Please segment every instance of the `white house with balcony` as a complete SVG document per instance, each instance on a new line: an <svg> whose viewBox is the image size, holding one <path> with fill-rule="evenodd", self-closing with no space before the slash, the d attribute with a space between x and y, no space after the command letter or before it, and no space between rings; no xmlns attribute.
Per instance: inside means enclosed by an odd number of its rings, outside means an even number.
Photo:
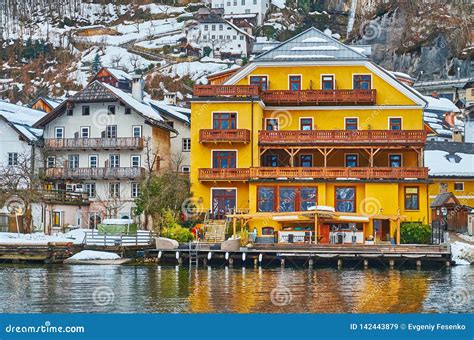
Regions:
<svg viewBox="0 0 474 340"><path fill-rule="evenodd" d="M233 17L233 16L242 18L242 15L251 16L256 18L256 22L259 26L262 24L266 14L270 7L270 0L211 0L211 8L224 8L224 13L227 18Z"/></svg>
<svg viewBox="0 0 474 340"><path fill-rule="evenodd" d="M79 206L75 212L70 212L78 217L75 224L92 228L105 218L134 218L134 201L139 195L141 182L146 175L170 166L170 137L177 135L176 131L168 124L158 112L143 100L143 80L134 77L131 94L105 83L94 81L81 91L69 98L34 125L44 130L45 179L56 189L63 189L73 192L83 192L87 194L91 203L85 214ZM53 228L61 227L69 217L60 211L55 216Z"/></svg>

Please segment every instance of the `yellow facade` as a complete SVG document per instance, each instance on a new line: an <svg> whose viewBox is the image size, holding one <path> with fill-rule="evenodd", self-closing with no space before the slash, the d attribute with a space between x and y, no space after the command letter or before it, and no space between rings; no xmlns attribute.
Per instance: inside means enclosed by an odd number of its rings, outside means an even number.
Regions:
<svg viewBox="0 0 474 340"><path fill-rule="evenodd" d="M278 162L286 163L278 166L285 169L302 166L302 155L311 155L312 167L316 169L346 167L347 154L357 154L357 167L366 168L388 167L390 154L401 155L401 167L414 168L423 168L422 146L414 149L408 144L388 147L375 145L347 145L340 148L336 141L333 148L330 143L323 148L290 146L264 147L259 142L259 131L265 130L269 119L279 119L278 131L302 131L301 118L312 118L311 130L324 131L345 131L347 118L357 118L357 130L390 130L389 118L401 118L401 130L423 130L422 105L407 94L403 86L394 85L395 80L387 80L383 72L373 65L347 62L343 63L305 63L289 66L285 63L257 63L243 68L226 81L226 85L251 85L251 76L266 76L268 91L289 90L289 76L299 75L301 80L300 91L321 90L322 75L333 75L336 90L354 89L354 75L371 75L371 89L376 90L376 101L370 105L342 105L338 104L321 106L285 105L269 105L259 98L227 97L214 96L205 100L199 99L192 102L192 121L191 132L192 146L191 159L192 165L191 174L192 192L203 210L212 210L212 191L219 188L236 189L236 208L253 213L259 211L259 187L266 186L300 188L312 187L317 189L316 205L335 207L335 187L355 187L354 213L371 216L378 214L406 216L406 220L428 223L429 214L428 178L367 179L337 178L286 179L278 178L252 178L237 180L222 178L206 179L200 178L200 169L213 169L213 151L236 151L235 167L241 169L269 167L264 161L267 153L278 156ZM201 130L215 129L213 118L219 112L236 114L236 129L250 130L250 140L245 142L225 141L203 142L200 137ZM249 227L257 229L258 236L262 234L262 227L272 226L277 230L284 228L284 223L273 221L251 221ZM416 188L418 207L412 210L406 209L405 194ZM372 235L373 227L372 222L364 224L364 237ZM390 235L395 236L396 222L390 221ZM377 149L372 159L368 153ZM330 151L325 158L321 150ZM294 152L293 156L288 156L289 152Z"/></svg>
<svg viewBox="0 0 474 340"><path fill-rule="evenodd" d="M466 205L474 208L474 180L470 178L450 178L442 179L438 178L434 179L432 184L430 184L429 188L429 192L430 202L432 202L437 195L443 192L449 192L453 193L462 205Z"/></svg>

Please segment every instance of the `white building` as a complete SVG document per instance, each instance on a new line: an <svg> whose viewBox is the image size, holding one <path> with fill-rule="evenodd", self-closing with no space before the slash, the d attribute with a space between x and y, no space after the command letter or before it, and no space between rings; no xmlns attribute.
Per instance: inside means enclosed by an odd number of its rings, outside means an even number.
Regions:
<svg viewBox="0 0 474 340"><path fill-rule="evenodd" d="M226 58L230 56L237 57L248 57L251 50L251 45L255 39L246 32L230 22L218 16L210 15L209 17L202 19L194 25L189 28L187 34L187 41L198 44L201 48L208 47L212 50L212 56L217 57L224 57Z"/></svg>
<svg viewBox="0 0 474 340"><path fill-rule="evenodd" d="M29 168L37 170L41 163L41 153L39 147L39 140L42 134L42 130L33 128L32 125L40 119L45 116L44 112L39 111L2 101L0 101L0 175L14 171L18 171L19 175L18 179L24 174L19 171ZM0 207L0 232L8 230L9 220L7 207ZM20 189L28 183L19 181L17 188ZM37 220L32 223L36 225Z"/></svg>
<svg viewBox="0 0 474 340"><path fill-rule="evenodd" d="M245 15L254 14L256 17L258 26L262 24L266 14L270 7L270 0L211 0L211 8L223 8L226 16L235 14L238 15Z"/></svg>
<svg viewBox="0 0 474 340"><path fill-rule="evenodd" d="M70 215L76 216L75 224L84 227L93 227L104 218L133 218L134 201L140 192L140 182L146 175L163 168L168 168L170 164L170 137L178 134L169 126L160 114L149 105L143 102L143 83L141 79L134 78L132 86L132 95L110 85L95 80L84 89L68 99L34 125L44 129L45 176L54 188L87 193L91 202L86 212L81 207L77 207L75 212L56 211L53 227L61 227L70 219Z"/></svg>
<svg viewBox="0 0 474 340"><path fill-rule="evenodd" d="M178 132L178 135L171 138L171 166L177 171L189 174L191 165L190 157L191 145L190 119L191 109L178 106L176 102L176 93L165 93L163 101L148 99L147 97L146 102L150 104L153 108L159 112L162 117L166 120L168 124Z"/></svg>

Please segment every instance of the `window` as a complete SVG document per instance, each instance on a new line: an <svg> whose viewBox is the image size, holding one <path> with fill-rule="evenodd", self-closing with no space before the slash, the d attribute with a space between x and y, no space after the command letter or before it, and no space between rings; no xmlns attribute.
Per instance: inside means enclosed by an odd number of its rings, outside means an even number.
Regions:
<svg viewBox="0 0 474 340"><path fill-rule="evenodd" d="M98 155L89 155L89 167L92 168L97 168L98 164Z"/></svg>
<svg viewBox="0 0 474 340"><path fill-rule="evenodd" d="M133 133L133 137L137 138L141 138L142 136L142 126L133 126L132 129Z"/></svg>
<svg viewBox="0 0 474 340"><path fill-rule="evenodd" d="M300 204L300 211L306 211L310 210L315 209L315 208L317 204L317 189L315 188L301 188L300 191L300 200L299 198Z"/></svg>
<svg viewBox="0 0 474 340"><path fill-rule="evenodd" d="M90 114L90 107L88 106L83 106L82 109L82 115L85 116L89 116Z"/></svg>
<svg viewBox="0 0 474 340"><path fill-rule="evenodd" d="M117 126L115 125L109 125L107 126L106 127L106 134L105 138L117 138Z"/></svg>
<svg viewBox="0 0 474 340"><path fill-rule="evenodd" d="M330 75L323 75L322 78L322 87L321 85L322 90L333 90L334 88L334 76Z"/></svg>
<svg viewBox="0 0 474 340"><path fill-rule="evenodd" d="M69 168L78 168L79 166L79 155L69 155L68 158L68 162Z"/></svg>
<svg viewBox="0 0 474 340"><path fill-rule="evenodd" d="M14 166L18 165L18 153L14 152L15 153L8 153L8 165L10 166Z"/></svg>
<svg viewBox="0 0 474 340"><path fill-rule="evenodd" d="M389 118L389 129L392 130L401 130L402 128L402 119L400 118Z"/></svg>
<svg viewBox="0 0 474 340"><path fill-rule="evenodd" d="M115 105L109 105L108 108L108 114L111 115L115 115L116 111L116 109Z"/></svg>
<svg viewBox="0 0 474 340"><path fill-rule="evenodd" d="M48 156L47 159L47 168L52 168L56 166L56 157L54 156Z"/></svg>
<svg viewBox="0 0 474 340"><path fill-rule="evenodd" d="M345 129L348 130L357 130L358 128L358 119L356 118L345 118Z"/></svg>
<svg viewBox="0 0 474 340"><path fill-rule="evenodd" d="M274 205L275 201L275 188L273 187L259 187L258 190L258 211L261 212L273 212L275 209Z"/></svg>
<svg viewBox="0 0 474 340"><path fill-rule="evenodd" d="M140 155L132 155L131 158L131 166L135 168L140 167L141 165L141 159Z"/></svg>
<svg viewBox="0 0 474 340"><path fill-rule="evenodd" d="M405 187L405 210L419 210L419 196L418 187Z"/></svg>
<svg viewBox="0 0 474 340"><path fill-rule="evenodd" d="M219 30L222 31L223 29L223 25L221 24L219 24Z"/></svg>
<svg viewBox="0 0 474 340"><path fill-rule="evenodd" d="M355 195L356 197L355 187L335 187L335 210L339 212L356 212L355 205Z"/></svg>
<svg viewBox="0 0 474 340"><path fill-rule="evenodd" d="M356 154L346 154L345 157L345 166L348 167L357 167L358 165L358 155Z"/></svg>
<svg viewBox="0 0 474 340"><path fill-rule="evenodd" d="M213 151L213 168L236 168L236 151Z"/></svg>
<svg viewBox="0 0 474 340"><path fill-rule="evenodd" d="M262 235L271 236L275 235L274 234L274 228L272 227L262 227Z"/></svg>
<svg viewBox="0 0 474 340"><path fill-rule="evenodd" d="M268 84L268 80L267 76L250 76L250 85L255 85L260 87L260 89L264 91L267 90Z"/></svg>
<svg viewBox="0 0 474 340"><path fill-rule="evenodd" d="M300 166L303 167L312 167L313 165L313 156L311 155L301 155L300 158Z"/></svg>
<svg viewBox="0 0 474 340"><path fill-rule="evenodd" d="M301 76L299 75L290 75L289 78L289 90L293 91L297 91L301 90Z"/></svg>
<svg viewBox="0 0 474 340"><path fill-rule="evenodd" d="M235 113L217 112L213 113L213 129L219 129L223 130L230 129L236 129L236 118L237 114Z"/></svg>
<svg viewBox="0 0 474 340"><path fill-rule="evenodd" d="M56 127L55 130L55 137L56 139L60 139L64 138L64 127Z"/></svg>
<svg viewBox="0 0 474 340"><path fill-rule="evenodd" d="M86 183L85 186L85 191L88 195L88 196L92 198L96 196L96 187L95 183Z"/></svg>
<svg viewBox="0 0 474 340"><path fill-rule="evenodd" d="M266 167L278 167L279 163L279 160L278 155L265 155L264 158L264 162L263 166Z"/></svg>
<svg viewBox="0 0 474 340"><path fill-rule="evenodd" d="M270 118L265 120L265 130L270 131L276 131L278 130L279 122L278 118Z"/></svg>
<svg viewBox="0 0 474 340"><path fill-rule="evenodd" d="M217 30L216 29L216 25L211 25L213 31Z"/></svg>
<svg viewBox="0 0 474 340"><path fill-rule="evenodd" d="M454 185L454 190L457 191L464 191L464 182L455 182Z"/></svg>
<svg viewBox="0 0 474 340"><path fill-rule="evenodd" d="M190 166L181 166L181 172L185 173L189 173L190 171Z"/></svg>
<svg viewBox="0 0 474 340"><path fill-rule="evenodd" d="M132 110L131 109L130 107L126 107L125 109L125 113L126 115L130 115Z"/></svg>
<svg viewBox="0 0 474 340"><path fill-rule="evenodd" d="M182 141L182 151L187 152L189 152L191 149L191 139L189 138L183 138Z"/></svg>
<svg viewBox="0 0 474 340"><path fill-rule="evenodd" d="M109 183L109 197L112 198L119 198L120 196L120 183L116 182L112 182L114 183Z"/></svg>
<svg viewBox="0 0 474 340"><path fill-rule="evenodd" d="M257 0L253 0L253 4L256 5L257 4Z"/></svg>
<svg viewBox="0 0 474 340"><path fill-rule="evenodd" d="M208 27L209 28L207 24L205 25L204 26L204 30L207 31L208 31Z"/></svg>
<svg viewBox="0 0 474 340"><path fill-rule="evenodd" d="M66 112L67 116L73 116L73 109L72 108L68 108Z"/></svg>
<svg viewBox="0 0 474 340"><path fill-rule="evenodd" d="M311 118L300 118L300 130L306 131L311 130L312 130L313 126L313 119Z"/></svg>
<svg viewBox="0 0 474 340"><path fill-rule="evenodd" d="M172 128L174 128L174 122L172 121L168 121L167 124Z"/></svg>
<svg viewBox="0 0 474 340"><path fill-rule="evenodd" d="M389 166L392 167L401 167L402 165L402 156L399 154L391 154L393 155L389 155Z"/></svg>
<svg viewBox="0 0 474 340"><path fill-rule="evenodd" d="M90 136L90 127L81 127L80 130L81 132L80 137L83 138L89 138Z"/></svg>
<svg viewBox="0 0 474 340"><path fill-rule="evenodd" d="M279 211L282 212L291 212L295 211L296 190L295 188L287 187L280 187L279 192Z"/></svg>
<svg viewBox="0 0 474 340"><path fill-rule="evenodd" d="M133 198L137 198L140 194L140 187L139 183L131 183L131 197Z"/></svg>
<svg viewBox="0 0 474 340"><path fill-rule="evenodd" d="M120 155L116 154L111 154L110 156L109 154L110 166L112 168L116 168L120 167Z"/></svg>
<svg viewBox="0 0 474 340"><path fill-rule="evenodd" d="M371 88L371 75L354 75L353 77L353 81L354 89L359 90L370 90Z"/></svg>

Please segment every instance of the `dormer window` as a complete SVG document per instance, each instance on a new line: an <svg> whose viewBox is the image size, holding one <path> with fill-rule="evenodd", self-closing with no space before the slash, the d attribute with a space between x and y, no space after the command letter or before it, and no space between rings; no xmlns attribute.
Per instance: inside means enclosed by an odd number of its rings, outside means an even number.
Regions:
<svg viewBox="0 0 474 340"><path fill-rule="evenodd" d="M115 105L109 105L108 108L108 114L111 115L115 115L116 111L116 109Z"/></svg>

